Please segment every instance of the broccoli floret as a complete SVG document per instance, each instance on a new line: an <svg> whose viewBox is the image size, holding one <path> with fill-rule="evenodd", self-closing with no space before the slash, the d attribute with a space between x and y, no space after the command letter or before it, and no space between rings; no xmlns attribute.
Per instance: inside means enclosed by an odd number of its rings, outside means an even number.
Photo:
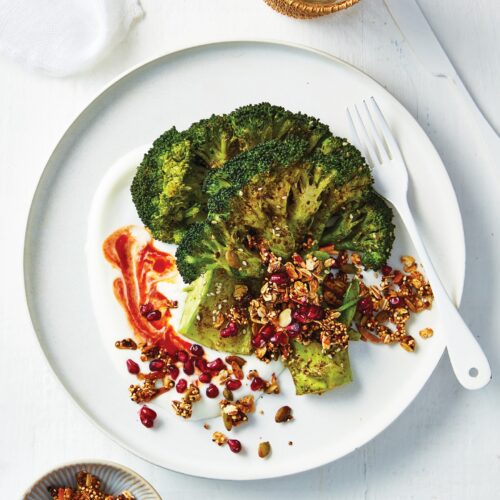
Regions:
<svg viewBox="0 0 500 500"><path fill-rule="evenodd" d="M227 115L212 115L211 117L195 123L188 129L187 134L192 143L193 152L195 156L201 159L202 163L211 168L220 166L230 159L237 155L239 151L239 144L230 123Z"/></svg>
<svg viewBox="0 0 500 500"><path fill-rule="evenodd" d="M290 225L298 240L303 239L308 233L315 236L321 234L327 221L343 206L352 200L361 199L372 183L370 172L360 153L342 138L332 136L326 139L321 149L315 151L300 171L298 179L292 186L288 207Z"/></svg>
<svg viewBox="0 0 500 500"><path fill-rule="evenodd" d="M135 205L139 216L143 222L151 231L154 237L159 240L176 243L180 241L185 226L206 219L206 195L198 188L205 176L206 167L192 157L191 143L185 133L178 132L174 127L163 134L154 142L152 147L145 156L133 180L131 187L132 199Z"/></svg>
<svg viewBox="0 0 500 500"><path fill-rule="evenodd" d="M344 207L351 203L362 200L370 193L373 182L370 169L361 153L345 139L338 137L331 137L324 142L320 151L315 154L315 161L319 164L323 164L323 168L336 171L334 181L327 192L321 199L321 206L311 222L310 233L316 237L322 234L329 220L333 217Z"/></svg>
<svg viewBox="0 0 500 500"><path fill-rule="evenodd" d="M244 241L238 231L231 233L224 224L212 224L208 221L192 225L186 232L176 251L177 267L185 283L191 283L205 272L214 269L223 269L243 279L260 276L263 270L263 266L258 254L251 251L244 245Z"/></svg>
<svg viewBox="0 0 500 500"><path fill-rule="evenodd" d="M209 216L218 221L223 220L265 240L276 255L287 257L295 250L297 244L294 233L289 229L287 206L290 192L303 166L307 152L307 141L295 138L269 141L241 154L218 170L210 172L205 183L205 191L209 194L208 205Z"/></svg>
<svg viewBox="0 0 500 500"><path fill-rule="evenodd" d="M369 268L378 269L387 262L390 255L395 237L394 233L393 214L392 210L379 195L372 190L363 200L356 202L342 210L334 224L324 232L321 238L321 244L333 243L337 249L343 249L355 251L361 254L362 261L365 267Z"/></svg>
<svg viewBox="0 0 500 500"><path fill-rule="evenodd" d="M328 127L315 118L301 113L294 113L279 106L275 106L268 103L259 103L261 104L243 106L230 113L229 117L235 134L239 141L241 150L247 150L258 144L274 139L282 139L288 137L296 137L304 139L308 142L308 149L311 150L326 137L331 134Z"/></svg>

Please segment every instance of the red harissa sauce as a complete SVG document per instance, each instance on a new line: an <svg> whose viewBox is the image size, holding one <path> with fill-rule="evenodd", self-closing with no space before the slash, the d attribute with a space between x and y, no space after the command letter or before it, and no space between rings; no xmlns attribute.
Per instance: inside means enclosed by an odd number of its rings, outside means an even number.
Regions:
<svg viewBox="0 0 500 500"><path fill-rule="evenodd" d="M157 286L160 281L174 281L178 272L176 267L175 258L170 254L157 249L152 238L141 241L134 236L133 232L134 226L127 226L117 230L106 239L103 245L103 251L106 259L121 272L121 276L114 280L113 285L115 296L126 312L130 324L135 334L141 342L145 342L149 345L156 345L165 349L172 354L178 350L188 350L191 344L178 336L170 323L171 313L169 307L171 303L168 298L158 291ZM140 307L145 304L151 304L153 309L161 311L161 319L154 321L149 321L141 312Z"/></svg>

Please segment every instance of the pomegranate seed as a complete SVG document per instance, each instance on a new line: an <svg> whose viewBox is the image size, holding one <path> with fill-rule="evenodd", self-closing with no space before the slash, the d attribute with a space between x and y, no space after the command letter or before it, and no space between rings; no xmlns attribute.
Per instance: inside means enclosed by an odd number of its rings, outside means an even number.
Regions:
<svg viewBox="0 0 500 500"><path fill-rule="evenodd" d="M155 359L150 362L149 367L151 371L162 371L165 365L165 363L163 360L159 359Z"/></svg>
<svg viewBox="0 0 500 500"><path fill-rule="evenodd" d="M405 303L403 298L401 297L391 297L389 300L390 305L394 307L400 307L404 306Z"/></svg>
<svg viewBox="0 0 500 500"><path fill-rule="evenodd" d="M204 352L204 350L202 346L197 344L193 344L190 348L190 351L193 356L199 357L203 356Z"/></svg>
<svg viewBox="0 0 500 500"><path fill-rule="evenodd" d="M202 383L210 383L212 376L209 372L202 372L199 377L199 381Z"/></svg>
<svg viewBox="0 0 500 500"><path fill-rule="evenodd" d="M233 453L238 453L241 451L242 447L241 443L239 440L233 439L228 439L227 443L230 449Z"/></svg>
<svg viewBox="0 0 500 500"><path fill-rule="evenodd" d="M301 256L297 254L294 254L292 257L294 264L300 264L304 263L304 262Z"/></svg>
<svg viewBox="0 0 500 500"><path fill-rule="evenodd" d="M253 347L255 348L259 348L264 346L266 342L260 335L256 335L256 336L252 338L251 342Z"/></svg>
<svg viewBox="0 0 500 500"><path fill-rule="evenodd" d="M140 418L141 423L146 427L148 428L152 428L154 425L154 420L146 416L141 415Z"/></svg>
<svg viewBox="0 0 500 500"><path fill-rule="evenodd" d="M286 329L290 337L293 337L297 335L300 331L300 324L295 322L294 322L289 325L288 325Z"/></svg>
<svg viewBox="0 0 500 500"><path fill-rule="evenodd" d="M304 306L298 306L300 307L295 310L294 310L292 314L292 317L296 322L301 323L306 323L309 321L307 317L306 313L301 312L302 307Z"/></svg>
<svg viewBox="0 0 500 500"><path fill-rule="evenodd" d="M140 372L140 368L138 364L134 361L132 359L129 359L126 361L126 365L129 373L133 374L137 374Z"/></svg>
<svg viewBox="0 0 500 500"><path fill-rule="evenodd" d="M208 370L207 365L207 361L203 358L196 358L195 361L195 366L202 372L207 372Z"/></svg>
<svg viewBox="0 0 500 500"><path fill-rule="evenodd" d="M281 332L276 334L270 339L273 344L278 345L283 345L281 346L288 344L288 336L285 332Z"/></svg>
<svg viewBox="0 0 500 500"><path fill-rule="evenodd" d="M366 315L370 315L373 311L373 305L372 301L370 297L365 297L359 301L357 305L358 310L363 314Z"/></svg>
<svg viewBox="0 0 500 500"><path fill-rule="evenodd" d="M275 333L275 328L272 324L268 323L261 328L259 332L259 335L263 337L265 340L269 340Z"/></svg>
<svg viewBox="0 0 500 500"><path fill-rule="evenodd" d="M149 313L153 311L154 309L153 305L150 303L145 303L140 306L140 312L142 316L146 317L148 314Z"/></svg>
<svg viewBox="0 0 500 500"><path fill-rule="evenodd" d="M161 313L159 310L154 310L146 314L146 319L151 322L153 321L157 321L160 319L161 319L162 314Z"/></svg>
<svg viewBox="0 0 500 500"><path fill-rule="evenodd" d="M233 391L238 389L241 388L242 384L240 380L236 379L230 379L226 381L226 386L229 390Z"/></svg>
<svg viewBox="0 0 500 500"><path fill-rule="evenodd" d="M254 391L262 390L264 387L265 383L263 379L259 377L254 377L252 380L250 387Z"/></svg>
<svg viewBox="0 0 500 500"><path fill-rule="evenodd" d="M383 267L382 265L381 271L383 276L387 276L391 274L393 270L393 268L392 267L388 265L384 265Z"/></svg>
<svg viewBox="0 0 500 500"><path fill-rule="evenodd" d="M207 387L206 392L207 397L212 399L217 397L219 394L219 390L216 385L212 384L211 384Z"/></svg>
<svg viewBox="0 0 500 500"><path fill-rule="evenodd" d="M310 305L307 311L307 318L311 320L318 320L322 319L324 315L324 311L323 310L320 306L314 305Z"/></svg>
<svg viewBox="0 0 500 500"><path fill-rule="evenodd" d="M229 322L227 326L224 328L220 330L220 336L223 338L227 338L235 336L238 334L238 330L236 324L233 322Z"/></svg>
<svg viewBox="0 0 500 500"><path fill-rule="evenodd" d="M192 360L190 359L188 359L184 364L183 370L186 375L192 375L194 372L194 364Z"/></svg>
<svg viewBox="0 0 500 500"><path fill-rule="evenodd" d="M217 358L211 362L207 362L207 369L211 371L215 371L218 372L225 368L225 366L221 358Z"/></svg>
<svg viewBox="0 0 500 500"><path fill-rule="evenodd" d="M288 284L289 284L290 280L288 274L285 272L279 272L273 274L269 277L269 281L276 284L280 286L284 286Z"/></svg>
<svg viewBox="0 0 500 500"><path fill-rule="evenodd" d="M180 362L184 363L189 357L188 353L185 351L177 351L177 358Z"/></svg>
<svg viewBox="0 0 500 500"><path fill-rule="evenodd" d="M182 393L186 391L187 387L187 381L184 379L179 379L176 386L176 390L178 393Z"/></svg>
<svg viewBox="0 0 500 500"><path fill-rule="evenodd" d="M153 410L147 406L143 405L145 406L142 406L139 413L141 417L145 417L149 419L154 420L157 418L157 413Z"/></svg>
<svg viewBox="0 0 500 500"><path fill-rule="evenodd" d="M167 370L170 376L173 380L176 380L179 375L179 368L174 365L168 365L167 368Z"/></svg>

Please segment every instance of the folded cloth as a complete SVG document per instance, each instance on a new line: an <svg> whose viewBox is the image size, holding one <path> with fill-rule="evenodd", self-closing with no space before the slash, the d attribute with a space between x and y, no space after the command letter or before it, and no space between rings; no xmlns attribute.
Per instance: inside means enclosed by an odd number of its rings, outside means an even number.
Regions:
<svg viewBox="0 0 500 500"><path fill-rule="evenodd" d="M44 71L54 76L66 76L86 69L96 62L125 37L133 21L142 17L144 13L138 0L0 0L0 51L30 67Z"/></svg>

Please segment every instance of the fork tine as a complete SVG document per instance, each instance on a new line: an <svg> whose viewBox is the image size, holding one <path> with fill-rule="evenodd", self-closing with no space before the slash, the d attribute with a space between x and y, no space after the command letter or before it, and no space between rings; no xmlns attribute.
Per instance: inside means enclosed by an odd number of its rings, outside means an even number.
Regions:
<svg viewBox="0 0 500 500"><path fill-rule="evenodd" d="M363 100L364 110L365 108L365 113L368 117L367 122L374 142L379 154L382 163L390 160L390 151L388 151L388 148L384 142L384 139L378 131L369 109L365 100Z"/></svg>
<svg viewBox="0 0 500 500"><path fill-rule="evenodd" d="M392 133L390 128L385 119L373 95L370 99L371 103L371 107L378 121L378 124L380 128L385 141L389 149L391 155L393 159L402 159L401 151Z"/></svg>
<svg viewBox="0 0 500 500"><path fill-rule="evenodd" d="M358 110L354 104L354 109L352 114L348 106L347 111L348 119L355 134L359 141L360 146L364 145L364 149L368 152L370 163L377 166L380 162L376 153L372 145L361 117Z"/></svg>

